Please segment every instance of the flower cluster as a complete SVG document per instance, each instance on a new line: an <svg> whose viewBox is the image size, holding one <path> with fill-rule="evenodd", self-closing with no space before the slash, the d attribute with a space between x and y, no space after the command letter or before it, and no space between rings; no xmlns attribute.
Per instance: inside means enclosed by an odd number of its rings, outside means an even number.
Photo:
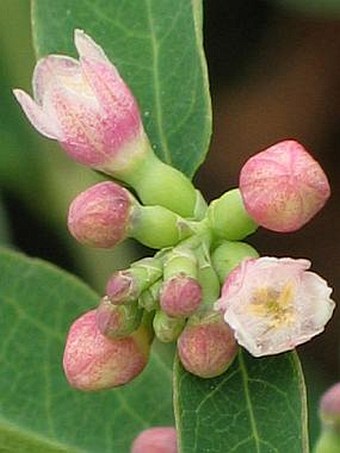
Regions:
<svg viewBox="0 0 340 453"><path fill-rule="evenodd" d="M67 338L63 363L66 376L71 385L82 390L97 390L122 385L137 376L147 364L150 347L154 337L163 343L176 342L179 357L185 369L200 377L207 378L219 375L229 367L240 345L256 356L275 354L290 350L321 332L332 315L334 303L330 298L331 290L322 278L309 271L310 262L302 259L259 257L257 251L243 240L260 226L278 232L290 232L299 229L319 211L330 195L329 183L321 167L301 145L293 140L285 140L251 157L241 169L239 188L230 190L208 205L200 193L182 173L160 161L154 153L144 129L136 100L115 68L98 45L82 31L76 29L75 42L80 61L64 56L50 55L38 62L33 77L34 100L20 89L13 92L32 124L45 136L57 140L73 159L107 175L106 180L89 188L75 198L69 207L68 222L69 230L76 240L87 246L110 248L130 237L155 250L154 256L144 258L111 276L96 309L91 308L73 323Z"/></svg>

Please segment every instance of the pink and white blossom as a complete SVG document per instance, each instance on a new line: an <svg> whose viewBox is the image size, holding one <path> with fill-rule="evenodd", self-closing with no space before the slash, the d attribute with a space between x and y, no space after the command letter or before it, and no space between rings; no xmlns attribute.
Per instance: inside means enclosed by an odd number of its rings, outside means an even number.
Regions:
<svg viewBox="0 0 340 453"><path fill-rule="evenodd" d="M222 312L226 323L234 330L236 340L255 357L275 354L290 350L307 341L324 330L325 325L331 317L336 304L330 297L332 290L322 278L309 270L311 263L305 259L262 257L261 258L245 260L229 274L223 286L221 298L215 303L215 309Z"/></svg>
<svg viewBox="0 0 340 453"><path fill-rule="evenodd" d="M125 169L134 159L144 155L148 150L147 139L142 124L137 102L115 67L108 59L100 46L81 30L75 30L74 42L79 54L79 60L63 55L50 55L38 61L33 74L33 99L21 89L14 90L14 94L33 126L44 136L57 140L70 156L81 164L112 174Z"/></svg>
<svg viewBox="0 0 340 453"><path fill-rule="evenodd" d="M318 162L307 152L303 146L294 140L284 140L253 156L244 164L240 174L239 186L245 207L249 215L260 225L270 230L280 232L289 232L296 231L304 225L323 207L330 195L330 188L327 177Z"/></svg>

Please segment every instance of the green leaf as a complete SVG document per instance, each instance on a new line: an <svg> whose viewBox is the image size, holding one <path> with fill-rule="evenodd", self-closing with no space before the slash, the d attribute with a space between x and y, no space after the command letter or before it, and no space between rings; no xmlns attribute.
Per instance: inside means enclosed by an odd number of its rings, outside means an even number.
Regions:
<svg viewBox="0 0 340 453"><path fill-rule="evenodd" d="M129 0L125 1L117 0L106 1L98 0L32 0L33 29L35 46L38 56L55 53L76 55L73 43L73 29L82 28L99 43L117 67L139 101L146 129L156 152L160 158L191 176L202 162L207 151L211 130L211 115L206 66L202 46L202 9L200 0Z"/></svg>
<svg viewBox="0 0 340 453"><path fill-rule="evenodd" d="M201 379L186 372L177 361L175 368L175 393L176 419L181 453L218 453L222 452L253 453L303 453L308 452L306 401L304 382L298 358L295 353L288 353L270 357L256 359L241 351L228 371L221 376L213 379Z"/></svg>
<svg viewBox="0 0 340 453"><path fill-rule="evenodd" d="M1 308L0 323L2 342L0 350L1 371L0 378L0 451L27 453L73 452L128 453L130 444L139 431L149 426L173 424L171 406L171 370L160 355L155 354L146 370L133 383L118 389L95 393L84 393L71 389L64 378L61 363L66 333L72 321L81 314L97 304L98 296L90 289L75 278L56 268L39 260L27 258L13 252L2 250L0 254L0 304Z"/></svg>

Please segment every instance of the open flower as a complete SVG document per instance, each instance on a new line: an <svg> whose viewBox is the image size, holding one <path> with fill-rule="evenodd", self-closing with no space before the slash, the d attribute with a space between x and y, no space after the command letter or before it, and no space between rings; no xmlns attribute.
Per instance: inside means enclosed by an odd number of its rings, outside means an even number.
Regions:
<svg viewBox="0 0 340 453"><path fill-rule="evenodd" d="M144 156L148 149L147 140L142 124L138 107L135 99L115 68L110 62L101 48L90 37L80 30L75 30L75 45L80 56L79 61L67 56L57 55L50 55L38 61L33 74L33 86L34 100L22 90L14 89L14 94L33 126L46 137L57 140L73 159L85 165L111 174L122 170L139 156Z"/></svg>
<svg viewBox="0 0 340 453"><path fill-rule="evenodd" d="M324 326L329 320L336 305L330 298L331 290L320 276L308 270L311 264L308 260L300 259L265 257L260 258L245 260L229 275L224 284L221 297L215 304L215 309L224 312L224 321L231 326L235 333L236 340L254 356L262 356L275 354L290 350L296 346L307 341L324 330Z"/></svg>

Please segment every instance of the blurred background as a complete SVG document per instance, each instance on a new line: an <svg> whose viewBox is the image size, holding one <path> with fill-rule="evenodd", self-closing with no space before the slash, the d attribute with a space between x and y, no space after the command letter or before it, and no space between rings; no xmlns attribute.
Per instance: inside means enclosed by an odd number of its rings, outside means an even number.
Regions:
<svg viewBox="0 0 340 453"><path fill-rule="evenodd" d="M340 232L340 165L337 155L340 139L340 0L205 0L205 45L213 100L214 130L209 158L196 175L196 183L210 201L228 189L237 186L240 168L249 156L284 138L295 138L306 146L319 161L328 174L332 189L332 197L321 213L300 232L282 235L262 230L248 240L264 255L303 257L311 259L314 271L324 277L334 289L334 300L340 300L340 242L337 236ZM11 88L20 87L30 91L30 80L35 61L31 41L29 0L0 0L0 243L52 262L80 276L101 293L109 274L115 269L125 267L142 252L133 242L125 244L113 252L93 251L77 245L66 231L66 216L69 203L76 194L101 178L90 171L70 162L55 143L43 138L28 124L11 93ZM299 349L306 372L312 406L312 437L317 432L316 403L322 390L339 379L339 308L324 334Z"/></svg>

